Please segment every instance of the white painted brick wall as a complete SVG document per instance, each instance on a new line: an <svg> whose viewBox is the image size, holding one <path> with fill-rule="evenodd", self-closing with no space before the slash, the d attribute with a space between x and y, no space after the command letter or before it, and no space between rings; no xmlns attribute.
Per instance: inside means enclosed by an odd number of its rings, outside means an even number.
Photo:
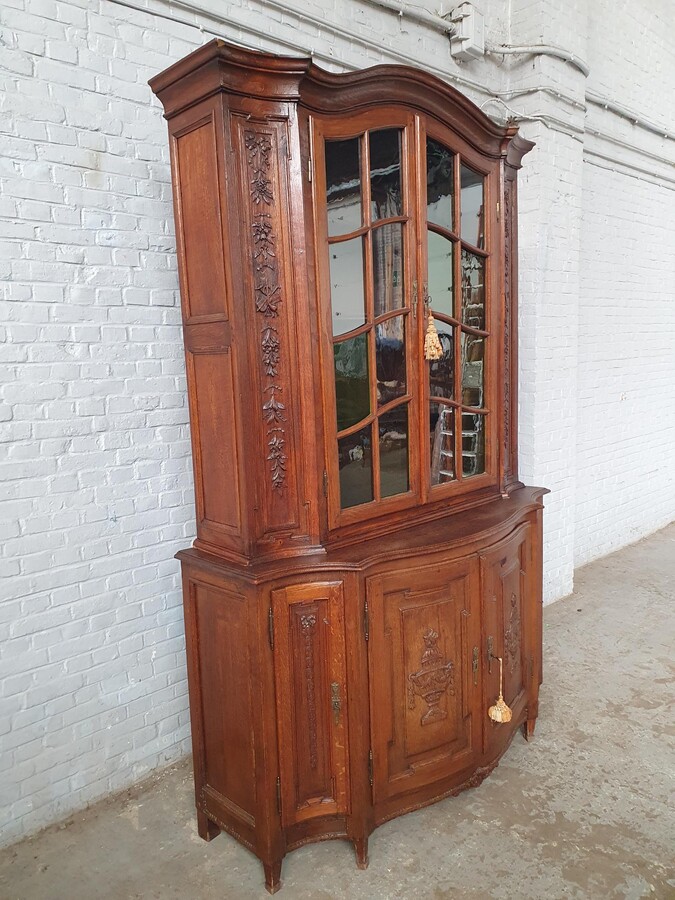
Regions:
<svg viewBox="0 0 675 900"><path fill-rule="evenodd" d="M575 562L579 565L610 552L672 521L675 516L675 269L675 184L657 186L626 173L611 172L588 159L584 167L584 212L582 228L582 256L581 325L579 333L577 456L578 469Z"/></svg>
<svg viewBox="0 0 675 900"><path fill-rule="evenodd" d="M133 11L108 0L4 0L0 8L0 498L0 584L0 843L10 842L188 752L189 737L180 592L174 553L193 538L193 501L165 122L146 80L217 33L246 45L289 53L314 51L318 63L336 70L385 62L418 63L447 78L480 105L495 91L514 109L531 117L522 128L539 146L526 158L521 185L521 431L523 478L552 487L546 514L546 597L552 599L570 591L576 542L580 561L662 524L673 511L673 487L666 472L674 441L656 407L667 399L668 360L667 327L673 328L672 277L658 281L659 268L672 258L673 241L651 219L651 208L673 221L670 190L656 182L645 191L633 178L584 165L584 78L572 66L558 60L492 56L461 65L450 58L446 37L360 1L240 0L228 4L225 22L221 0L198 0L204 15L195 15L186 4L172 13L164 0L142 0L148 11ZM645 68L621 63L621 54L602 42L605 21L616 20L615 37L625 52L629 4L598 3L604 14L589 16L582 1L511 0L509 18L502 0L476 0L486 16L487 38L496 43L559 43L599 64L595 89L659 113ZM662 156L673 146L594 107L586 118L598 130ZM649 354L614 319L638 293L642 322L659 329ZM661 32L648 57L673 84L672 46ZM634 165L637 154L595 135L594 151ZM643 409L659 440L647 468L643 463L642 415ZM590 317L595 328L612 326L612 354L585 329ZM622 492L622 517L613 516L605 488ZM625 400L618 400L613 370L634 386ZM641 33L641 53L658 21L652 17ZM662 16L668 0L640 5ZM639 221L629 245L624 230ZM619 288L617 277L625 277L635 289ZM630 488L628 475L647 474Z"/></svg>

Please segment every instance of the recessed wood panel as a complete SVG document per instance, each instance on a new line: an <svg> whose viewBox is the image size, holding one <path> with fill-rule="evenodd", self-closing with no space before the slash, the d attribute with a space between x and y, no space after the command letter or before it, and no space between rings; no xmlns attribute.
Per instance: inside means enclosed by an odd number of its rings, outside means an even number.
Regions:
<svg viewBox="0 0 675 900"><path fill-rule="evenodd" d="M286 825L316 817L345 812L347 804L346 727L347 705L344 647L343 591L341 582L295 585L273 592L275 647L275 664L282 798L282 818Z"/></svg>
<svg viewBox="0 0 675 900"><path fill-rule="evenodd" d="M196 495L199 519L229 527L238 532L240 524L240 512L234 403L231 367L231 356L227 353L213 354L188 354L192 394L192 441L197 462L196 469Z"/></svg>
<svg viewBox="0 0 675 900"><path fill-rule="evenodd" d="M206 790L234 814L251 826L254 818L256 793L252 718L253 706L251 687L247 604L244 596L201 585L195 585L196 616L202 707Z"/></svg>
<svg viewBox="0 0 675 900"><path fill-rule="evenodd" d="M502 658L503 676L503 692L506 703L510 706L516 719L521 718L526 700L527 681L533 674L534 660L530 659L527 610L534 598L528 598L527 590L531 567L530 558L530 526L524 524L480 558L483 602L484 630L486 645L483 649L486 668L484 678L485 692L484 703L486 708L496 702L499 692L499 662L495 659L489 661L487 641L491 642L493 656ZM486 746L506 740L507 732L500 724L489 723L486 732Z"/></svg>
<svg viewBox="0 0 675 900"><path fill-rule="evenodd" d="M398 572L368 579L369 613L373 624L369 644L371 691L371 721L374 761L374 794L376 802L425 786L469 765L480 747L480 722L476 714L480 698L472 668L473 647L477 645L479 630L478 616L471 610L476 583L475 566L467 562Z"/></svg>
<svg viewBox="0 0 675 900"><path fill-rule="evenodd" d="M214 121L210 118L204 123L174 139L177 173L179 226L178 234L183 274L183 299L185 318L227 312L226 291L222 237L216 138Z"/></svg>

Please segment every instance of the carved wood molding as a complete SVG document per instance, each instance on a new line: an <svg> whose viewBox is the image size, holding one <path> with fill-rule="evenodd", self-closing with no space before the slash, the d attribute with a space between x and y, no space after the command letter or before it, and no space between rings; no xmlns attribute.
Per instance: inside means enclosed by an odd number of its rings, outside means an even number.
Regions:
<svg viewBox="0 0 675 900"><path fill-rule="evenodd" d="M440 709L440 699L443 693L449 689L449 694L454 695L453 680L453 664L451 660L443 662L443 655L437 646L439 635L431 626L426 631L423 637L425 648L421 658L421 666L419 670L408 675L408 703L410 710L415 708L415 696L419 695L426 703L428 708L420 720L420 725L425 725L431 722L442 720L447 717L447 711Z"/></svg>
<svg viewBox="0 0 675 900"><path fill-rule="evenodd" d="M308 730L310 757L311 768L316 769L318 759L317 738L317 714L314 672L314 641L316 630L317 618L316 614L305 614L300 616L300 621L304 643L304 663L307 698Z"/></svg>
<svg viewBox="0 0 675 900"><path fill-rule="evenodd" d="M520 654L521 638L521 626L518 601L516 594L512 592L510 602L509 622L505 632L505 652L506 658L511 674L515 671L516 665Z"/></svg>
<svg viewBox="0 0 675 900"><path fill-rule="evenodd" d="M254 278L255 307L260 321L260 346L262 366L265 375L269 380L279 375L281 350L279 330L273 323L280 315L279 308L283 301L276 252L277 238L273 216L269 212L275 205L274 189L270 171L272 163L273 134L247 129L244 133L247 161L251 176L249 189L251 206L253 249L252 258ZM273 489L280 491L285 487L287 462L285 425L286 419L285 406L278 397L284 390L281 386L270 381L263 385L262 417L265 422L270 476Z"/></svg>
<svg viewBox="0 0 675 900"><path fill-rule="evenodd" d="M504 466L507 474L512 473L513 463L511 456L511 355L512 283L511 248L512 236L512 196L513 182L506 180L504 195L504 219L505 241L504 270L504 328L503 332L504 380L504 403L503 412L504 434Z"/></svg>

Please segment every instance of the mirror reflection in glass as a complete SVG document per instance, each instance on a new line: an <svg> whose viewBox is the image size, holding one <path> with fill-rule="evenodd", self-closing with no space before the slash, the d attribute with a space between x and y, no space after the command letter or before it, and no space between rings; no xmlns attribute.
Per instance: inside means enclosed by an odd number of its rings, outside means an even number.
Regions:
<svg viewBox="0 0 675 900"><path fill-rule="evenodd" d="M406 492L409 486L408 473L408 404L402 404L380 417L378 423L380 458L380 470L381 496L386 497Z"/></svg>
<svg viewBox="0 0 675 900"><path fill-rule="evenodd" d="M461 262L462 287L461 291L462 323L471 327L485 331L485 259L467 250L462 249Z"/></svg>
<svg viewBox="0 0 675 900"><path fill-rule="evenodd" d="M404 321L402 316L396 316L378 324L375 329L377 381L377 396L378 406L383 406L406 393L406 358L404 334Z"/></svg>
<svg viewBox="0 0 675 900"><path fill-rule="evenodd" d="M363 334L334 344L335 381L338 431L351 427L369 415L370 411L368 354L367 349L367 334Z"/></svg>
<svg viewBox="0 0 675 900"><path fill-rule="evenodd" d="M463 331L461 337L462 405L480 408L484 406L483 392L484 388L484 350L485 339Z"/></svg>
<svg viewBox="0 0 675 900"><path fill-rule="evenodd" d="M485 415L463 411L461 416L462 420L462 475L466 478L485 472L484 422Z"/></svg>
<svg viewBox="0 0 675 900"><path fill-rule="evenodd" d="M379 316L398 308L404 307L403 236L402 223L391 223L380 226L372 231L374 295L374 308L375 316Z"/></svg>
<svg viewBox="0 0 675 900"><path fill-rule="evenodd" d="M455 479L454 454L454 408L443 404L431 403L429 424L430 430L431 474L431 485L441 484Z"/></svg>
<svg viewBox="0 0 675 900"><path fill-rule="evenodd" d="M358 237L350 240L329 245L331 302L333 335L337 336L348 332L364 324L365 320L363 253L363 237Z"/></svg>
<svg viewBox="0 0 675 900"><path fill-rule="evenodd" d="M370 425L357 432L338 440L338 456L341 508L347 508L373 501L371 427Z"/></svg>
<svg viewBox="0 0 675 900"><path fill-rule="evenodd" d="M360 138L352 138L347 140L326 141L325 148L327 212L328 218L328 236L334 236L350 233L362 226L360 165L359 154Z"/></svg>
<svg viewBox="0 0 675 900"><path fill-rule="evenodd" d="M428 221L452 231L453 227L453 212L454 178L453 155L446 147L431 139L427 139L427 215Z"/></svg>
<svg viewBox="0 0 675 900"><path fill-rule="evenodd" d="M380 219L402 215L401 186L401 132L398 128L369 132L370 177L371 187L371 217L373 221Z"/></svg>
<svg viewBox="0 0 675 900"><path fill-rule="evenodd" d="M453 335L454 327L435 318L434 322L443 351L443 355L440 359L429 362L429 374L430 396L435 397L441 397L454 400L454 340Z"/></svg>
<svg viewBox="0 0 675 900"><path fill-rule="evenodd" d="M485 244L484 198L483 176L462 163L460 176L461 184L461 236L462 240L484 250Z"/></svg>
<svg viewBox="0 0 675 900"><path fill-rule="evenodd" d="M430 299L430 305L433 310L452 317L453 313L453 262L455 243L429 230L427 234L428 274L428 292Z"/></svg>

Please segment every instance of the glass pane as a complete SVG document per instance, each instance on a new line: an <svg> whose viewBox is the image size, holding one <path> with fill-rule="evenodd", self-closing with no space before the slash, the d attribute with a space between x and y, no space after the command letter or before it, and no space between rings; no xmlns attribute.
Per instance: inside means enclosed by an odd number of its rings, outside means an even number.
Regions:
<svg viewBox="0 0 675 900"><path fill-rule="evenodd" d="M454 454L454 408L434 403L430 403L430 420L431 484L441 484L455 479Z"/></svg>
<svg viewBox="0 0 675 900"><path fill-rule="evenodd" d="M325 145L327 207L328 223L328 235L332 236L349 233L362 225L359 150L360 138L353 138L348 140L327 141Z"/></svg>
<svg viewBox="0 0 675 900"><path fill-rule="evenodd" d="M453 155L449 150L433 140L427 139L427 213L428 221L441 226L449 230L453 230L453 187L454 183L453 168Z"/></svg>
<svg viewBox="0 0 675 900"><path fill-rule="evenodd" d="M453 305L453 264L455 243L429 230L427 234L428 256L428 290L432 309L449 316L454 316Z"/></svg>
<svg viewBox="0 0 675 900"><path fill-rule="evenodd" d="M462 404L466 406L484 407L484 361L485 339L468 333L464 332L461 334L462 374Z"/></svg>
<svg viewBox="0 0 675 900"><path fill-rule="evenodd" d="M377 396L378 406L382 406L406 393L406 362L404 321L402 316L397 316L377 325L375 330L376 338Z"/></svg>
<svg viewBox="0 0 675 900"><path fill-rule="evenodd" d="M348 332L365 323L363 256L363 238L359 237L348 241L329 245L331 301L333 335L337 336Z"/></svg>
<svg viewBox="0 0 675 900"><path fill-rule="evenodd" d="M401 195L401 169L400 156L401 132L398 128L380 131L370 132L369 137L371 192L371 215L373 220L402 215Z"/></svg>
<svg viewBox="0 0 675 900"><path fill-rule="evenodd" d="M404 306L403 269L403 238L402 227L401 223L392 223L372 230L374 293L374 312L376 317Z"/></svg>
<svg viewBox="0 0 675 900"><path fill-rule="evenodd" d="M429 362L430 393L431 397L442 397L454 400L454 360L453 327L434 319L440 342L444 352L442 358Z"/></svg>
<svg viewBox="0 0 675 900"><path fill-rule="evenodd" d="M370 413L367 333L339 343L334 344L335 383L336 391L337 423L338 432L346 429L360 421Z"/></svg>
<svg viewBox="0 0 675 900"><path fill-rule="evenodd" d="M461 261L462 285L461 299L462 311L462 322L471 327L485 330L485 259L462 248Z"/></svg>
<svg viewBox="0 0 675 900"><path fill-rule="evenodd" d="M372 467L371 425L360 431L338 440L338 450L341 508L347 508L373 501Z"/></svg>
<svg viewBox="0 0 675 900"><path fill-rule="evenodd" d="M485 472L484 423L484 414L462 412L462 472L464 477L468 477Z"/></svg>
<svg viewBox="0 0 675 900"><path fill-rule="evenodd" d="M483 197L483 177L462 163L461 167L461 236L464 241L481 249L485 248Z"/></svg>
<svg viewBox="0 0 675 900"><path fill-rule="evenodd" d="M386 497L406 492L409 486L408 475L408 404L402 404L379 418L378 423L380 450L380 464L381 496Z"/></svg>

